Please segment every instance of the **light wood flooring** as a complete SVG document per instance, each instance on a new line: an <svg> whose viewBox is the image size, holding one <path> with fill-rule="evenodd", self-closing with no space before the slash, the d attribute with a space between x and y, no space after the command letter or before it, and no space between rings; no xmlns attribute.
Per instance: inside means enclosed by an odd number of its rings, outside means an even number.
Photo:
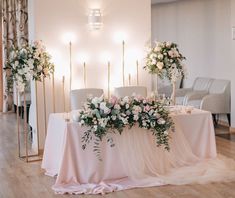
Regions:
<svg viewBox="0 0 235 198"><path fill-rule="evenodd" d="M19 159L18 160L16 126L16 114L0 114L0 198L47 198L56 197L60 198L69 197L91 198L102 197L101 195L55 195L51 188L55 181L55 179L44 175L44 171L40 167L40 162L36 162L28 164ZM235 198L235 182L231 183L213 183L205 185L195 185L173 186L169 186L146 188L142 188L123 191L111 193L103 196L109 198L185 198ZM235 159L235 142L224 139L220 137L216 137L218 152L222 154ZM216 131L217 133L226 133L226 128L222 129L221 128Z"/></svg>

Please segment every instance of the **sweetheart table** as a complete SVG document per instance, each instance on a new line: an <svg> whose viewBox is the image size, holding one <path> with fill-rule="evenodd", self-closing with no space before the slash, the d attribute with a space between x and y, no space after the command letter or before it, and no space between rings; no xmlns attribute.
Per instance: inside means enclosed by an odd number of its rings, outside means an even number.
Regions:
<svg viewBox="0 0 235 198"><path fill-rule="evenodd" d="M125 129L122 135L116 134L111 134L113 138L115 146L111 147L104 139L100 145L102 161L99 161L93 150L93 145L89 143L84 151L82 145L81 139L83 134L87 128L81 127L78 123L70 121L66 122L64 118L65 114L61 113L51 114L49 118L48 128L42 164L42 168L46 170L46 175L53 176L57 175L56 181L52 188L56 193L93 194L104 193L132 188L141 187L159 186L169 184L185 184L198 181L198 177L204 175L207 169L205 169L210 167L217 155L214 130L211 113L193 108L191 115L183 111L175 113L171 113L175 126L175 132L171 132L170 145L170 151L167 151L160 147L156 146L155 138L149 131L135 127L131 129Z"/></svg>

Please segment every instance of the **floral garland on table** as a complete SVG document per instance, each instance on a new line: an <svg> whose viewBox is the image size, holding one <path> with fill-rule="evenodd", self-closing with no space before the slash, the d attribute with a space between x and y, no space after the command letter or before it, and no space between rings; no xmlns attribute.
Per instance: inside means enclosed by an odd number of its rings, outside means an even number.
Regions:
<svg viewBox="0 0 235 198"><path fill-rule="evenodd" d="M89 128L84 134L82 138L83 145L82 148L85 149L87 145L92 141L94 141L94 151L100 156L99 144L106 136L108 141L111 145L111 147L114 146L113 139L107 136L111 133L117 133L122 134L124 127L129 127L130 128L137 124L141 128L148 129L156 138L156 142L157 146L164 146L165 150L170 150L169 143L169 132L171 127L173 127L173 122L169 115L169 111L165 108L163 103L149 99L134 97L126 97L119 99L112 97L110 101L106 100L101 97L100 98L94 97L96 98L90 99L85 103L83 110L80 110L77 116L74 120L78 121L81 126L88 126Z"/></svg>
<svg viewBox="0 0 235 198"><path fill-rule="evenodd" d="M185 67L182 61L186 59L179 51L177 44L169 42L155 42L155 46L149 49L148 52L146 59L146 66L143 67L152 74L156 74L162 79L166 77L172 82L176 82L178 78L185 77L186 73Z"/></svg>
<svg viewBox="0 0 235 198"><path fill-rule="evenodd" d="M19 91L19 92L23 92L29 81L32 80L40 81L43 79L41 78L49 77L54 71L54 65L51 61L51 57L46 50L45 46L43 45L41 41L36 41L31 45L28 44L21 47L22 48L17 48L13 47L11 50L9 59L6 61L6 65L5 68L11 69L12 73L13 79L16 83L16 86Z"/></svg>

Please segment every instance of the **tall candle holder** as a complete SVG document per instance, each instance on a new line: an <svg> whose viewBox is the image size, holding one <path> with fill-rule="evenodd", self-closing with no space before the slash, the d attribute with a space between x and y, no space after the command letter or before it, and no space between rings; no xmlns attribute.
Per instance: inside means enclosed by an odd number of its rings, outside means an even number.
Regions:
<svg viewBox="0 0 235 198"><path fill-rule="evenodd" d="M72 43L70 40L69 45L69 57L70 71L70 93L72 89Z"/></svg>
<svg viewBox="0 0 235 198"><path fill-rule="evenodd" d="M53 99L52 97L53 101L52 99L53 105L53 112L54 114L56 110L55 109L55 84L54 73L53 71L52 78L52 95Z"/></svg>
<svg viewBox="0 0 235 198"><path fill-rule="evenodd" d="M66 101L65 96L65 76L63 76L62 79L62 84L63 98L63 108L64 112L66 112L65 101Z"/></svg>
<svg viewBox="0 0 235 198"><path fill-rule="evenodd" d="M131 74L129 74L128 77L129 86L131 86Z"/></svg>
<svg viewBox="0 0 235 198"><path fill-rule="evenodd" d="M84 83L84 87L87 88L86 77L86 63L84 61L83 66L83 75Z"/></svg>
<svg viewBox="0 0 235 198"><path fill-rule="evenodd" d="M125 86L125 42L123 39L122 44L122 74L123 82L123 86Z"/></svg>
<svg viewBox="0 0 235 198"><path fill-rule="evenodd" d="M108 99L110 99L110 61L108 61Z"/></svg>
<svg viewBox="0 0 235 198"><path fill-rule="evenodd" d="M139 85L139 64L137 59L136 64L136 83L138 87Z"/></svg>

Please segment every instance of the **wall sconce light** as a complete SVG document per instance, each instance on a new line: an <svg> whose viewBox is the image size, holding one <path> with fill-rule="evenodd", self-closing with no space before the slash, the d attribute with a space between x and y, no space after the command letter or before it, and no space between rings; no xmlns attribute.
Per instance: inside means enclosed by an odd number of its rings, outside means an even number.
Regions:
<svg viewBox="0 0 235 198"><path fill-rule="evenodd" d="M100 9L91 9L89 13L88 20L89 25L91 28L91 29L95 30L99 30L101 28L102 24L102 17Z"/></svg>

